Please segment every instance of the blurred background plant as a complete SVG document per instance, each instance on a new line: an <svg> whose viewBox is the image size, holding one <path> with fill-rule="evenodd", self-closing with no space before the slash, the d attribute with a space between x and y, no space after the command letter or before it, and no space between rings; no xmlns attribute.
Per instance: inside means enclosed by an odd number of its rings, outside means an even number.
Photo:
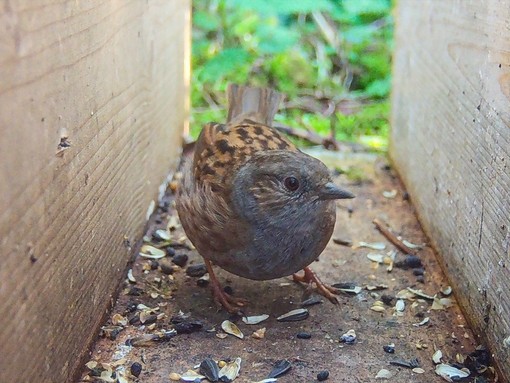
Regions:
<svg viewBox="0 0 510 383"><path fill-rule="evenodd" d="M196 137L204 123L225 120L225 92L227 84L231 82L273 87L286 94L286 101L276 118L276 122L289 127L307 129L313 137L326 136L335 146L337 141L361 143L375 150L385 150L387 141L391 76L391 60L393 23L391 0L295 0L291 1L257 0L193 0L192 90L191 136ZM302 144L308 144L314 140L298 140Z"/></svg>

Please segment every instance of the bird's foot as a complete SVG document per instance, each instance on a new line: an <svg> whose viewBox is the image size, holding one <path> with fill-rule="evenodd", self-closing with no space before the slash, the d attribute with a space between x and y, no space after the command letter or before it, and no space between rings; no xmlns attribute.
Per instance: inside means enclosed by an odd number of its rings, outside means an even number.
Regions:
<svg viewBox="0 0 510 383"><path fill-rule="evenodd" d="M224 291L215 274L214 273L211 262L205 259L205 263L209 273L210 280L210 284L212 291L213 298L216 303L226 309L230 313L236 314L240 312L240 308L246 305L248 302L246 299L234 297Z"/></svg>
<svg viewBox="0 0 510 383"><path fill-rule="evenodd" d="M325 284L321 282L321 281L318 277L308 266L303 269L304 275L293 274L293 281L305 283L311 286L314 282L318 292L329 300L334 304L338 304L338 301L335 295L339 295L340 291L331 286Z"/></svg>

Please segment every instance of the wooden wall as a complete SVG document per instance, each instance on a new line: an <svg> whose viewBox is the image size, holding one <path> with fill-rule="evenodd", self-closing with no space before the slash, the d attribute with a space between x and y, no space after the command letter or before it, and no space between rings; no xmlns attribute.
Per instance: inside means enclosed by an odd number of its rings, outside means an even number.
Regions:
<svg viewBox="0 0 510 383"><path fill-rule="evenodd" d="M393 125L391 137L391 156L404 181L417 208L421 221L436 247L442 255L444 264L461 304L481 337L480 342L488 345L508 378L510 378L510 19L510 1L506 0L399 0L396 12L396 48L394 60Z"/></svg>
<svg viewBox="0 0 510 383"><path fill-rule="evenodd" d="M69 382L81 363L111 301L113 292L125 275L125 269L132 253L127 243L133 244L142 232L149 203L157 197L158 188L177 164L182 133L188 112L189 48L190 38L190 0L117 1L99 0L81 1L0 1L0 354L0 382ZM57 155L57 148L64 135L71 147Z"/></svg>

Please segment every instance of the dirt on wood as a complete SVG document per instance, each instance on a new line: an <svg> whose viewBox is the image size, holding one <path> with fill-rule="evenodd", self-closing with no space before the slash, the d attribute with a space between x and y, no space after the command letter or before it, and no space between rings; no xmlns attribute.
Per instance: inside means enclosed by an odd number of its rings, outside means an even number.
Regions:
<svg viewBox="0 0 510 383"><path fill-rule="evenodd" d="M278 382L312 382L318 380L317 375L327 369L330 382L375 382L377 374L389 374L391 382L445 382L435 371L436 366L432 358L438 349L442 352L442 361L460 368L477 358L468 356L472 353L488 355L484 350L475 351L480 342L469 328L453 296L442 294L448 284L414 214L411 200L385 160L371 155L341 157L331 152L316 153L336 174L335 181L356 194L356 199L338 202L336 230L325 251L311 267L327 284L348 283L362 288L358 294L341 294L337 306L322 298L322 303L307 307L310 315L307 319L295 322L278 322L277 317L301 306L302 301L311 297L320 297L302 285L293 282L291 277L263 282L242 279L217 268L216 272L223 285L231 289L235 297L247 298L250 302L243 311L247 316L268 314L270 318L256 325L248 325L216 306L205 281L185 274L188 266L202 264L202 259L189 245L179 224L173 204L172 186L151 218L145 241L164 250L167 254L164 258L153 260L138 256L132 266L132 282L127 278L109 319L95 345L88 366L83 372L82 381L100 381L116 370L116 376L110 381L155 383L166 382L196 368L208 356L217 361L232 361L240 357L242 366L235 382L258 382L268 377L277 362L283 360L290 361L291 369L279 378ZM426 244L422 249L413 249L419 260L412 258L409 265L405 264L406 256L373 226L374 219L387 223L395 235L414 244ZM244 335L244 340L225 334L220 325L225 319L235 322ZM166 247L164 240L154 238L155 230L170 228L170 246ZM341 336L353 329L357 337L352 344L341 342ZM489 369L478 368L485 376L477 376L478 382L493 382ZM436 297L435 301L411 294L407 288L418 290L429 296ZM141 371L138 378L129 372L134 362L141 364ZM395 310L397 296L401 296L405 307L402 312ZM252 338L252 333L262 328L266 329L263 339ZM385 249L358 247L361 241L380 247L383 242ZM410 368L390 364L396 361L411 363ZM397 252L391 272L391 254ZM172 261L182 264L188 256L185 267L176 266ZM338 245L342 241L352 242L352 246ZM471 372L467 381L474 381L475 373ZM136 374L140 366L135 364L132 371ZM147 340L147 334L156 334L151 336L158 339ZM178 328L178 335L169 331Z"/></svg>

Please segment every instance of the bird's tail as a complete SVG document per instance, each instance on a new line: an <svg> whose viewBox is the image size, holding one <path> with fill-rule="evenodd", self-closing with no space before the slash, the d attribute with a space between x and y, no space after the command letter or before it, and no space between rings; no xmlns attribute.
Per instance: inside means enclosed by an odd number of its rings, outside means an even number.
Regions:
<svg viewBox="0 0 510 383"><path fill-rule="evenodd" d="M230 84L228 87L228 102L229 104L227 122L229 124L236 124L248 119L267 126L271 126L275 115L283 98L282 94L270 88L262 88Z"/></svg>

